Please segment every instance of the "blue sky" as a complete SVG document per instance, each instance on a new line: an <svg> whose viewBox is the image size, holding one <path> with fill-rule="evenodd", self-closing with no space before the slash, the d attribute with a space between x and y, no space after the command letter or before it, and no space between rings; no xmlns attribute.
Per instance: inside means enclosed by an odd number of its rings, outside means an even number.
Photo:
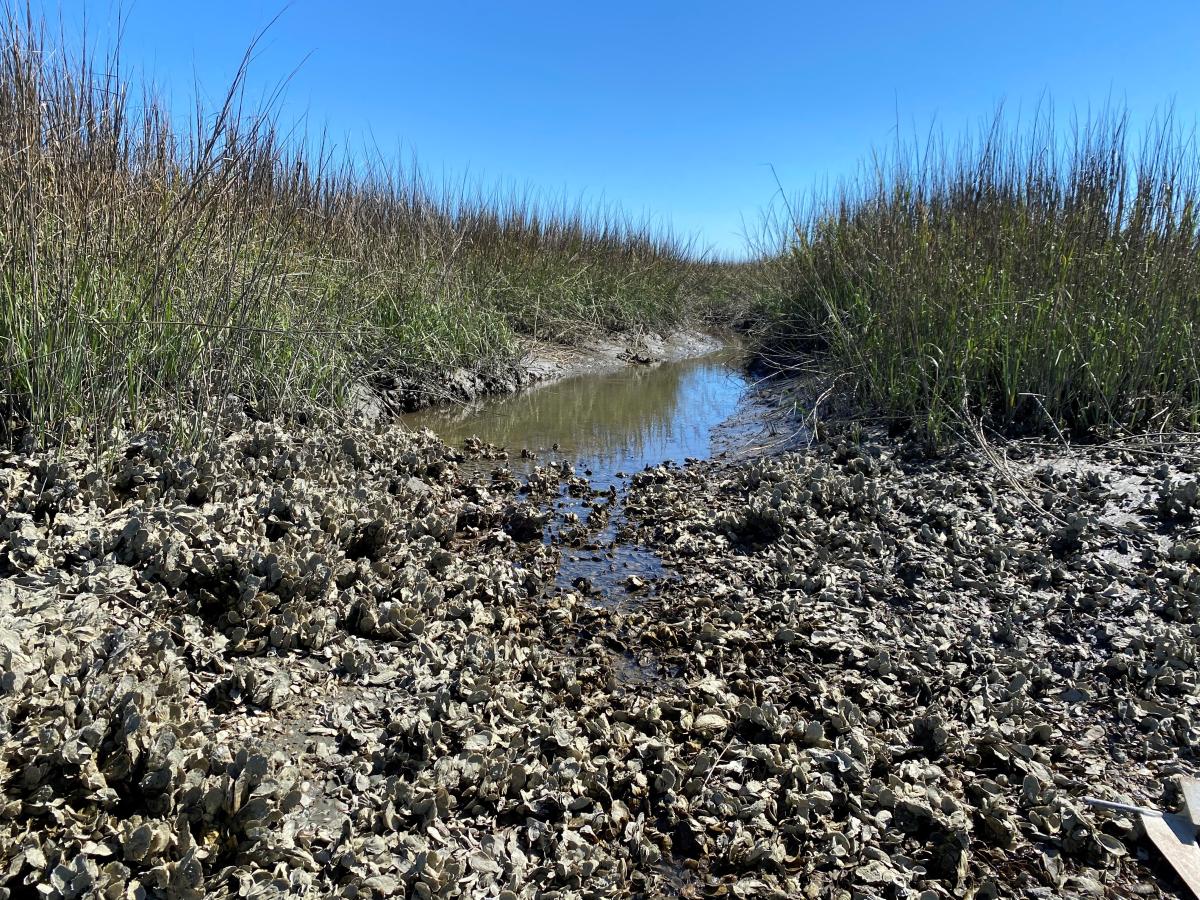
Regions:
<svg viewBox="0 0 1200 900"><path fill-rule="evenodd" d="M790 192L852 172L873 147L890 143L898 121L907 135L936 123L949 133L976 126L1003 100L1008 110L1030 110L1046 95L1063 117L1114 100L1127 105L1136 124L1170 102L1188 124L1200 109L1200 3L1034 2L742 3L691 2L411 2L231 0L125 3L64 0L41 6L76 36L86 15L91 40L106 44L121 13L125 14L124 61L186 102L195 78L212 95L220 94L251 37L279 13L250 72L251 93L264 94L291 75L281 110L285 122L303 117L350 148L371 143L415 157L437 177L470 177L615 203L630 213L655 217L725 254L739 254L745 221L752 227L776 190L769 163Z"/></svg>

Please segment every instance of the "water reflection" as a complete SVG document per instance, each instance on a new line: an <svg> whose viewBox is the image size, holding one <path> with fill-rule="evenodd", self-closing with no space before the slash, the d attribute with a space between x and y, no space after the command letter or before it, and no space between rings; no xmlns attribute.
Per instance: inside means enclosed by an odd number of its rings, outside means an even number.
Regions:
<svg viewBox="0 0 1200 900"><path fill-rule="evenodd" d="M460 445L464 439L474 436L510 451L512 468L523 467L519 452L526 447L542 456L571 459L578 467L591 469L599 487L606 487L617 471L631 472L669 460L679 462L689 457L704 458L711 453L712 430L734 413L749 384L737 365L736 353L723 351L694 359L668 363L651 368L634 367L607 374L582 376L558 382L530 392L457 410L430 410L405 417L412 428L429 427L451 445Z"/></svg>

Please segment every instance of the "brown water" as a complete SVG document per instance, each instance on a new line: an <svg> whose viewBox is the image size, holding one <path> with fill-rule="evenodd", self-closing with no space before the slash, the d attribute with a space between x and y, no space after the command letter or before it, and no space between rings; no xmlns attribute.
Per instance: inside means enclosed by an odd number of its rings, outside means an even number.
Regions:
<svg viewBox="0 0 1200 900"><path fill-rule="evenodd" d="M565 545L558 582L560 588L581 587L592 592L599 602L621 602L630 574L652 580L663 575L661 560L647 548L617 540L628 477L650 466L709 458L749 441L756 430L746 412L756 397L737 350L727 349L691 359L571 378L523 393L464 408L427 410L404 417L412 428L430 428L453 447L472 437L508 450L507 461L481 460L468 463L483 470L507 465L516 473L528 473L536 465L565 461L590 483L590 496L571 496L565 487L553 505L554 516L545 534L546 541ZM609 509L592 519L604 522L581 540L573 515L585 522L594 509L607 504ZM521 457L526 450L535 458Z"/></svg>

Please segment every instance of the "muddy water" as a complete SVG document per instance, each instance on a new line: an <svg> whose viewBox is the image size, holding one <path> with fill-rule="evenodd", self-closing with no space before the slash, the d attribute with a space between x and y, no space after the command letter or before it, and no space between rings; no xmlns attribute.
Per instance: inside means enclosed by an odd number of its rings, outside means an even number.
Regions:
<svg viewBox="0 0 1200 900"><path fill-rule="evenodd" d="M755 431L746 410L755 396L736 350L727 349L691 359L575 377L520 394L465 408L426 411L405 417L411 428L429 428L454 447L473 437L508 451L507 461L483 460L469 464L489 469L507 464L516 473L528 473L535 466L567 460L589 484L591 490L575 497L565 486L554 504L545 539L563 547L558 586L586 590L600 602L624 602L632 575L650 582L662 574L661 560L649 549L618 541L625 489L630 477L648 466L712 457L752 438Z"/></svg>

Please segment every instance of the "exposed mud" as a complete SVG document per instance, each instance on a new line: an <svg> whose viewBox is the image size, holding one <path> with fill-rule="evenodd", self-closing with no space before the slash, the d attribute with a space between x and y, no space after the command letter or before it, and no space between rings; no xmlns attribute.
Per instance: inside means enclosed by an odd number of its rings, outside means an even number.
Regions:
<svg viewBox="0 0 1200 900"><path fill-rule="evenodd" d="M386 896L535 898L658 896L826 897L1171 896L1180 888L1123 814L1086 807L1087 794L1157 807L1176 805L1172 776L1196 771L1200 591L1200 495L1194 453L1060 452L1013 444L1002 468L974 449L920 461L894 443L831 439L769 458L657 466L630 478L620 539L652 551L664 569L594 593L560 583L565 547L547 538L546 504L567 488L598 491L583 472L534 459L526 476L469 461L495 452L481 443L460 450L397 426L334 435L245 421L210 455L177 456L145 437L108 462L11 454L0 459L0 891L12 897Z"/></svg>
<svg viewBox="0 0 1200 900"><path fill-rule="evenodd" d="M450 405L471 404L552 384L563 379L605 374L633 366L650 366L699 356L719 350L724 342L711 335L693 330L681 330L662 335L655 332L623 332L599 336L570 345L526 339L521 354L514 360L432 372L423 367L409 372L404 366L393 362L381 366L379 372L355 386L351 397L354 419L372 424L400 414Z"/></svg>

